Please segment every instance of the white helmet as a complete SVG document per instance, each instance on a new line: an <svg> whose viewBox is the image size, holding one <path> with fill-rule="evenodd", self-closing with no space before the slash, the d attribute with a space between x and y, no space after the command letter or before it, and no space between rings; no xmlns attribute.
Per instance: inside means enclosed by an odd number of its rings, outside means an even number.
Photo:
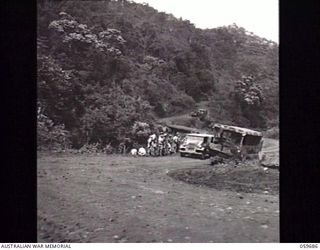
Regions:
<svg viewBox="0 0 320 250"><path fill-rule="evenodd" d="M146 151L142 146L140 149L139 147L138 155L142 156L146 155Z"/></svg>
<svg viewBox="0 0 320 250"><path fill-rule="evenodd" d="M132 150L131 148L130 154L133 155L137 155L137 149L133 148Z"/></svg>

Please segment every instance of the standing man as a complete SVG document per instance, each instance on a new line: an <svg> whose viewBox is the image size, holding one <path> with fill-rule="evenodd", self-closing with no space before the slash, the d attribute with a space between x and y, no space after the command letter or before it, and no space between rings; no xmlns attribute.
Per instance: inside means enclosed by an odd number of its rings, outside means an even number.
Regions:
<svg viewBox="0 0 320 250"><path fill-rule="evenodd" d="M150 135L147 141L147 151L148 155L151 155L151 151L155 151L155 149L156 141L157 137L155 133L154 133Z"/></svg>

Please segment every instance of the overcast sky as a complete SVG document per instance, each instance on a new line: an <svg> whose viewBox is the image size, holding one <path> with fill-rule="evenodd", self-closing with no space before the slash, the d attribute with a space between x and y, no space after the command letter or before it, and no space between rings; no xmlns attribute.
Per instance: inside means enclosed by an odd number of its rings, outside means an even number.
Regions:
<svg viewBox="0 0 320 250"><path fill-rule="evenodd" d="M199 28L214 28L216 27L230 25L234 23L259 36L279 43L278 36L279 29L278 20L278 0L132 0L139 3L147 3L151 6L159 11L173 14L175 17L189 20L192 23Z"/></svg>

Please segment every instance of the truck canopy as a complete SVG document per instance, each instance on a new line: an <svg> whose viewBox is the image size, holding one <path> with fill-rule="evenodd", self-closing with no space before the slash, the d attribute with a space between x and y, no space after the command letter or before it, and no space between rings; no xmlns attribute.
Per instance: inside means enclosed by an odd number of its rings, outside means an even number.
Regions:
<svg viewBox="0 0 320 250"><path fill-rule="evenodd" d="M213 128L216 129L220 129L234 132L245 135L248 135L262 137L262 133L257 131L245 128L234 126L225 125L221 124L214 124Z"/></svg>

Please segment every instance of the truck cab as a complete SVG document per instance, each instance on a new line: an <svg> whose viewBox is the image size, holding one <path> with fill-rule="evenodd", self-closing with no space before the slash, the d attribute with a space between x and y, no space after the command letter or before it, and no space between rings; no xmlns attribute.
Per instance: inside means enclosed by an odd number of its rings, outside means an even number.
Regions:
<svg viewBox="0 0 320 250"><path fill-rule="evenodd" d="M197 118L204 119L208 114L208 110L206 109L198 109L198 110L191 113L190 116L195 117L199 117Z"/></svg>

